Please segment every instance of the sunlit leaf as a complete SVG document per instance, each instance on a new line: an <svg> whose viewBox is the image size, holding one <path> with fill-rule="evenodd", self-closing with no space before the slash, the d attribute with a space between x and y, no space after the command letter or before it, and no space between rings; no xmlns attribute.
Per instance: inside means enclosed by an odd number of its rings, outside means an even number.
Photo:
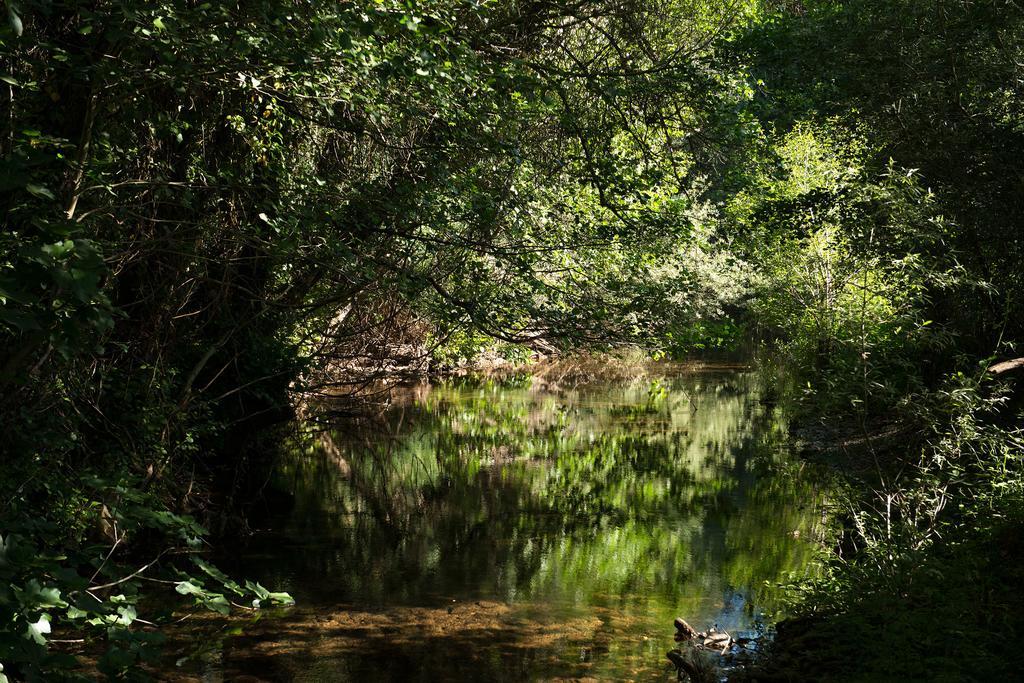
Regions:
<svg viewBox="0 0 1024 683"><path fill-rule="evenodd" d="M26 636L38 644L43 646L47 642L45 636L51 633L50 617L44 613L36 622L29 622L27 627Z"/></svg>

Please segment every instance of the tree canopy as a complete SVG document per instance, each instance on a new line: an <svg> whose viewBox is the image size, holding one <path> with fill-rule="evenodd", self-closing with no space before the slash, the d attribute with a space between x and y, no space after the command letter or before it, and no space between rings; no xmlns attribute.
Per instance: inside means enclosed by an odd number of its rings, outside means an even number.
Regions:
<svg viewBox="0 0 1024 683"><path fill-rule="evenodd" d="M166 556L200 542L216 510L230 508L267 426L291 419L302 400L358 391L427 367L436 372L490 350L508 358L632 345L661 358L767 340L787 354L816 409L874 420L901 410L936 427L985 411L960 401L966 386L982 402L986 364L1011 355L1024 334L1022 56L1024 11L1016 0L572 0L237 0L230 2L107 0L8 0L0 37L0 420L7 427L0 495L0 647L4 664L38 677L65 664L44 646L51 619L109 631L116 646L104 669L116 676L132 667L146 639L132 629L138 583L85 605L83 595L125 576L121 544L174 573L179 592L219 611L230 595L285 600L260 586L243 587L202 562L183 570ZM1001 449L1020 422L1005 405L981 422L1005 427ZM951 487L971 467L943 463L936 476Z"/></svg>

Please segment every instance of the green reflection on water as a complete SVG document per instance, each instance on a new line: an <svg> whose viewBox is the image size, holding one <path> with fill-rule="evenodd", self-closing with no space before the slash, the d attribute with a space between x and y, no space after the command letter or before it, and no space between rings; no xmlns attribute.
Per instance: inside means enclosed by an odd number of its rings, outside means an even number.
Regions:
<svg viewBox="0 0 1024 683"><path fill-rule="evenodd" d="M778 582L807 570L821 532L822 485L791 462L784 448L785 425L776 410L761 405L758 377L752 372L687 373L655 384L595 386L566 391L483 383L418 388L411 399L372 423L352 424L325 437L321 448L289 458L278 471L274 485L295 497L291 509L270 522L273 531L258 534L239 557L243 571L295 596L302 607L288 619L303 619L320 610L388 610L401 631L401 607L430 608L494 603L510 607L507 623L464 651L462 638L479 623L429 637L403 674L424 680L473 677L520 678L587 675L611 678L663 676L672 618L680 614L700 628L714 623L733 631L748 630L779 606ZM337 638L350 640L346 647L288 663L288 674L342 679L392 678L395 655L387 641L364 630L338 630ZM533 639L545 624L574 626ZM416 638L403 641L402 652L418 651ZM238 647L234 658L245 662L244 648Z"/></svg>

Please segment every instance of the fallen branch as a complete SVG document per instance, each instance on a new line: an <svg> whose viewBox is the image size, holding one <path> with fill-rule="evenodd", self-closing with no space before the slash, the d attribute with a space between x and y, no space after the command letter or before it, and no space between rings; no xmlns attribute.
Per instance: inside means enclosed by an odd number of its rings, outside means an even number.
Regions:
<svg viewBox="0 0 1024 683"><path fill-rule="evenodd" d="M994 365L989 368L990 374L998 375L1019 370L1024 369L1024 357L1003 361Z"/></svg>

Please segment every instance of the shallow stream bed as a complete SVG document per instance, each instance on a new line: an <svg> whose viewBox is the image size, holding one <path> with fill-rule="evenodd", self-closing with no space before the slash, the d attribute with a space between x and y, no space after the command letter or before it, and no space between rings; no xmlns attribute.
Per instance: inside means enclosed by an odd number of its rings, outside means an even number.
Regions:
<svg viewBox="0 0 1024 683"><path fill-rule="evenodd" d="M272 480L273 495L259 530L218 562L224 569L293 595L298 605L255 620L203 632L200 656L181 656L178 674L209 681L242 679L314 681L675 680L664 652L674 647L672 619L680 615L700 630L715 625L735 635L750 635L770 624L781 606L779 584L809 573L823 529L826 485L788 452L784 416L761 397L764 387L754 371L709 368L670 372L658 379L564 389L530 380L416 387L380 419L344 425L309 447L283 458Z"/></svg>

